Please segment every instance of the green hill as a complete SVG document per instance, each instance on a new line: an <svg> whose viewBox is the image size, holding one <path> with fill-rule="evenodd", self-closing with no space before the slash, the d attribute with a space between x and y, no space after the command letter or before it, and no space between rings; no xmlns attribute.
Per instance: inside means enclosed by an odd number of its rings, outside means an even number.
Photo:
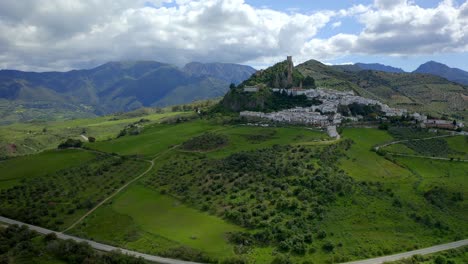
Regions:
<svg viewBox="0 0 468 264"><path fill-rule="evenodd" d="M290 108L297 106L311 106L314 102L310 101L304 96L289 96L282 93L274 93L270 88L277 88L284 89L304 87L305 88L315 88L315 82L313 78L304 76L298 69L294 68L291 60L286 60L264 70L259 71L243 82L237 87L232 89L228 92L220 103L220 109L237 112L242 110L263 111L267 112ZM259 91L254 93L244 92L244 87L258 87Z"/></svg>
<svg viewBox="0 0 468 264"><path fill-rule="evenodd" d="M314 78L317 86L341 90L352 90L359 95L370 98L379 100L393 107L405 108L411 111L417 111L436 116L447 116L467 119L468 99L468 87L463 85L457 84L437 76L426 74L404 73L393 73L378 71L357 71L353 68L338 66L328 66L314 60L310 60L298 66L295 68L305 76L310 76Z"/></svg>

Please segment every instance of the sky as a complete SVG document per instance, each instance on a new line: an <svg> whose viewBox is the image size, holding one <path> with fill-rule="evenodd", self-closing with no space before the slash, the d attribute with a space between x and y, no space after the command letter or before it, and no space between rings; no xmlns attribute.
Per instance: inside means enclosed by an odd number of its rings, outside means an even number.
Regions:
<svg viewBox="0 0 468 264"><path fill-rule="evenodd" d="M258 69L267 67L292 55L296 64L312 59L328 64L371 63L381 63L413 71L422 63L432 60L468 71L468 0L287 0L56 0L0 0L0 69L15 69L31 71L63 71L74 69L91 68L110 61L132 60L153 60L181 66L192 61L237 63L250 65Z"/></svg>

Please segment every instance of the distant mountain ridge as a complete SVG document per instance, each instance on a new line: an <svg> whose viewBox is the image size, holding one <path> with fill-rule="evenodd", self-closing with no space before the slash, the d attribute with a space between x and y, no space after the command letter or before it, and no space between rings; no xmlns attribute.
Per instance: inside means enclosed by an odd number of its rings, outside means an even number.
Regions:
<svg viewBox="0 0 468 264"><path fill-rule="evenodd" d="M230 82L240 82L249 77L256 70L248 66L216 63L204 64L188 64L182 69L172 65L153 61L123 61L119 62L110 62L91 69L62 72L27 72L12 70L0 70L0 117L2 121L12 119L26 120L35 119L33 111L39 112L35 105L44 113L44 119L49 115L60 115L63 110L69 117L107 114L113 112L128 111L147 106L164 106L184 103L223 96L228 91Z"/></svg>
<svg viewBox="0 0 468 264"><path fill-rule="evenodd" d="M400 68L398 68L382 64L378 63L355 63L354 65L364 70L371 70L387 72L394 73L405 73L405 71Z"/></svg>
<svg viewBox="0 0 468 264"><path fill-rule="evenodd" d="M462 70L457 68L452 68L444 64L438 62L432 61L423 64L416 69L413 73L420 73L431 74L439 76L447 79L451 81L466 85L468 85L468 72Z"/></svg>
<svg viewBox="0 0 468 264"><path fill-rule="evenodd" d="M192 62L185 65L182 70L187 73L196 76L200 77L205 76L210 76L218 79L223 80L229 83L233 83L237 85L247 79L257 71L255 69L249 66L242 65L229 63L208 63Z"/></svg>

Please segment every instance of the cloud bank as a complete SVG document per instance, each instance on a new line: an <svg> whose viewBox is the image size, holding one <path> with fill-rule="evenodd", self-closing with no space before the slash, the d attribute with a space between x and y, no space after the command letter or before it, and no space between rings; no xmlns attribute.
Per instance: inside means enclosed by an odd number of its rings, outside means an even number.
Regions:
<svg viewBox="0 0 468 264"><path fill-rule="evenodd" d="M301 61L313 58L321 60L333 59L348 54L376 54L402 56L410 55L468 51L468 2L458 6L449 0L442 1L436 8L422 8L407 0L376 0L369 6L358 5L345 10L323 10L306 14L293 11L282 12L266 8L256 8L240 0L202 0L198 1L178 0L155 0L149 1L129 0L1 0L0 5L0 68L13 68L27 70L61 70L94 66L112 60L156 60L180 65L192 61L215 61L267 65L283 58L287 54L291 54ZM342 19L355 19L362 28L353 34L339 33L327 38L320 37L321 33L331 28L342 29Z"/></svg>

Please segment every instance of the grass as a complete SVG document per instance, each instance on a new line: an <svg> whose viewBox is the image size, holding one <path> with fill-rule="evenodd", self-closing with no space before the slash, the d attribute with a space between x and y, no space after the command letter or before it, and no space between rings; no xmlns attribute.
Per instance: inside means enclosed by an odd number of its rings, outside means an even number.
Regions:
<svg viewBox="0 0 468 264"><path fill-rule="evenodd" d="M468 136L457 136L453 137L445 138L446 141L451 149L460 153L461 153L463 159L468 159Z"/></svg>
<svg viewBox="0 0 468 264"><path fill-rule="evenodd" d="M342 161L341 166L351 176L359 180L372 181L390 180L390 181L412 177L411 173L405 169L388 160L384 159L376 153L371 151L374 145L384 142L392 141L393 138L385 131L373 129L350 128L343 131L343 137L352 139L355 142L348 153L348 159Z"/></svg>
<svg viewBox="0 0 468 264"><path fill-rule="evenodd" d="M21 179L42 176L53 173L66 168L75 166L93 159L96 156L90 152L79 150L51 150L35 155L24 156L11 159L0 162L0 189L10 188L18 184Z"/></svg>
<svg viewBox="0 0 468 264"><path fill-rule="evenodd" d="M146 162L100 154L96 154L95 158L61 170L39 176L35 176L33 171L24 172L33 174L20 180L17 185L3 189L0 193L0 215L19 220L24 222L49 228L55 230L63 230L85 213L124 184L144 171L150 165Z"/></svg>
<svg viewBox="0 0 468 264"><path fill-rule="evenodd" d="M358 195L349 200L343 200L334 206L327 215L323 223L325 229L334 234L330 240L336 243L342 243L343 247L337 250L336 255L355 256L371 256L380 255L422 247L455 240L468 236L467 216L468 208L465 201L446 208L437 208L424 199L424 192L435 186L444 186L451 192L462 192L466 198L466 180L468 168L466 163L443 161L434 161L426 159L399 157L394 161L382 157L371 151L371 147L377 143L387 142L392 140L391 136L384 131L369 129L345 129L343 134L344 138L351 138L355 143L347 153L348 159L342 160L341 167L350 175L357 180L369 182L380 182L382 194L391 189L394 198L378 199ZM431 227L425 226L413 219L412 213L422 215L428 215L442 222L449 227L450 231L444 231ZM402 203L401 207L394 205L395 199Z"/></svg>
<svg viewBox="0 0 468 264"><path fill-rule="evenodd" d="M153 156L175 145L180 144L191 137L202 133L203 132L212 130L216 127L207 122L199 120L199 121L190 122L173 125L167 124L155 124L148 126L139 136L126 136L114 140L91 143L87 145L91 148L106 152L112 152L121 155L138 155L148 157Z"/></svg>
<svg viewBox="0 0 468 264"><path fill-rule="evenodd" d="M95 239L120 243L124 242L132 248L148 252L160 253L169 248L182 244L206 252L211 256L219 258L233 256L233 246L228 244L225 237L226 232L243 230L218 218L185 206L179 201L169 196L163 195L153 189L140 185L134 185L116 198L110 207L99 209L93 217L85 221L84 225L71 232L82 233ZM139 234L136 239L130 242L121 235L130 233ZM116 221L112 218L103 219L102 215L118 215L118 219L124 222ZM155 247L144 240L153 239L156 245L162 244L162 246Z"/></svg>
<svg viewBox="0 0 468 264"><path fill-rule="evenodd" d="M155 124L148 127L139 136L126 136L113 140L87 144L91 148L107 152L114 152L121 155L139 155L147 157L152 157L163 151L168 149L173 146L181 144L189 139L207 132L215 132L219 134L228 136L228 143L225 147L206 153L209 156L215 156L222 157L243 150L250 150L263 147L270 146L274 144L288 144L302 142L318 141L327 138L326 134L321 132L294 127L278 127L280 128L268 127L263 128L244 126L230 126L232 125L221 126L205 120L198 120L174 125L164 124ZM269 133L270 130L276 132L272 137L262 141L256 142L249 141L247 135Z"/></svg>
<svg viewBox="0 0 468 264"><path fill-rule="evenodd" d="M404 154L415 155L417 154L415 151L404 144L403 143L400 143L396 144L392 144L381 149L393 153L399 153Z"/></svg>
<svg viewBox="0 0 468 264"><path fill-rule="evenodd" d="M467 141L466 136L456 136L452 137L438 138L433 139L419 140L411 140L407 142L385 146L382 150L392 153L411 155L417 155L431 157L441 157L457 159L468 159L468 145Z"/></svg>
<svg viewBox="0 0 468 264"><path fill-rule="evenodd" d="M79 119L64 121L60 121L21 123L17 123L10 125L0 126L0 156L15 156L36 153L46 149L56 148L58 144L68 138L72 138L81 139L80 135L84 132L88 136L93 136L99 141L115 138L119 132L126 126L143 118L149 120L149 124L157 122L163 119L177 115L186 114L181 112L170 112L166 113L142 115L134 117L116 115L85 119ZM10 146L13 144L17 150L12 151Z"/></svg>

